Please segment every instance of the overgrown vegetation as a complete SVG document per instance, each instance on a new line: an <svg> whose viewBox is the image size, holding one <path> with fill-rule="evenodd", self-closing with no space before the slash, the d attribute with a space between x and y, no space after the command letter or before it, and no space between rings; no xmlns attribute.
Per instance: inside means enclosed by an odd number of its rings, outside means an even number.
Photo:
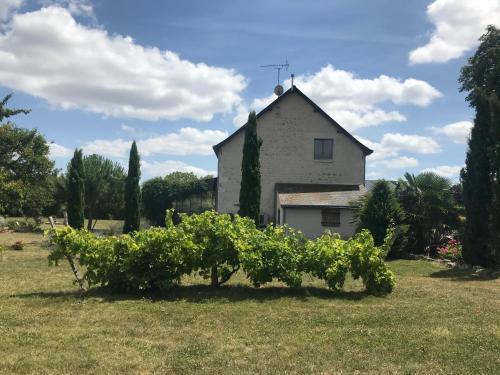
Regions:
<svg viewBox="0 0 500 375"><path fill-rule="evenodd" d="M198 215L181 215L181 223L173 226L172 211L168 211L165 228L152 228L117 237L98 237L87 231L78 231L68 227L50 231L51 240L57 245L52 250L48 260L57 263L61 258L76 259L86 268L83 277L90 286L99 285L122 291L165 290L180 282L182 276L196 273L211 280L212 286L216 287L228 281L240 267L256 287L277 279L292 287L300 286L304 275L309 273L325 280L331 289L341 288L349 271L355 279L361 278L369 293L384 294L391 292L395 281L392 273L383 262L394 233L390 229L382 247L376 247L368 231L362 231L349 240L342 240L337 236L324 235L315 241L308 240L301 233L284 226L268 226L263 232L257 229L252 219L236 216L233 221L230 216L208 211Z"/></svg>

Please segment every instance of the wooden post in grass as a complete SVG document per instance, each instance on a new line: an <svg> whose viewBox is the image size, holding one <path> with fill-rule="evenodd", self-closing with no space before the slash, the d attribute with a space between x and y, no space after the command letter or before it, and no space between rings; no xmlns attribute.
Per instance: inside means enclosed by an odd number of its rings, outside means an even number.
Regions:
<svg viewBox="0 0 500 375"><path fill-rule="evenodd" d="M73 273L79 285L81 293L83 293L87 291L87 290L82 279L79 274L78 270L76 266L72 256L66 253L66 257L69 263ZM55 229L55 224L54 220L52 216L49 216L49 222L51 226L52 229ZM65 224L67 221L67 215L65 215Z"/></svg>

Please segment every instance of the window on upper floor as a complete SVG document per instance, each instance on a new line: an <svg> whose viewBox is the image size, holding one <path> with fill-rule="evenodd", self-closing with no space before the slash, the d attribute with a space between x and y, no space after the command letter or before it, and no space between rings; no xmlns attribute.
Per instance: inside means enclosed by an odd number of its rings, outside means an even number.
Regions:
<svg viewBox="0 0 500 375"><path fill-rule="evenodd" d="M333 158L333 139L321 139L317 138L315 139L314 140L314 160L332 160Z"/></svg>

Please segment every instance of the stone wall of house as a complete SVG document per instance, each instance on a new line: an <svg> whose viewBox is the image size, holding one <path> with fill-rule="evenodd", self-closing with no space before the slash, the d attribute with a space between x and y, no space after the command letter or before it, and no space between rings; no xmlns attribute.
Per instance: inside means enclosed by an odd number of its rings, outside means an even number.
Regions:
<svg viewBox="0 0 500 375"><path fill-rule="evenodd" d="M357 185L364 184L365 157L360 146L340 131L299 94L293 93L284 98L258 119L257 131L263 142L260 155L262 192L261 193L261 212L266 214L270 221L275 221L275 183L316 184L344 184ZM217 203L219 212L234 213L238 211L239 194L241 177L241 166L244 132L240 132L219 149L218 162L218 196ZM334 138L333 161L314 161L314 142L314 138Z"/></svg>

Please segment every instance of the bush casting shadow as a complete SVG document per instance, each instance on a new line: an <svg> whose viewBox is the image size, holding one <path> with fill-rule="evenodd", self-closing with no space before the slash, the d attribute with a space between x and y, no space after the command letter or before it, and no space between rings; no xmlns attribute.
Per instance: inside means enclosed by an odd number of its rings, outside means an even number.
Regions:
<svg viewBox="0 0 500 375"><path fill-rule="evenodd" d="M489 281L497 279L500 277L500 270L487 270L478 273L471 269L457 269L451 268L449 269L437 271L429 275L434 278L445 278L449 279L453 281Z"/></svg>
<svg viewBox="0 0 500 375"><path fill-rule="evenodd" d="M13 295L13 297L28 298L34 297L45 298L100 298L107 302L146 299L153 301L184 301L196 303L206 303L218 300L231 302L244 301L257 301L262 302L284 298L292 298L306 302L310 298L353 300L353 301L360 300L370 295L365 291L333 291L328 289L316 287L302 287L298 288L282 287L268 287L254 288L250 286L238 285L222 286L218 288L213 288L207 285L183 285L181 286L176 286L167 291L161 293L157 292L131 293L120 293L112 291L108 288L102 287L92 288L86 293L81 295L79 291L49 292L41 292Z"/></svg>

